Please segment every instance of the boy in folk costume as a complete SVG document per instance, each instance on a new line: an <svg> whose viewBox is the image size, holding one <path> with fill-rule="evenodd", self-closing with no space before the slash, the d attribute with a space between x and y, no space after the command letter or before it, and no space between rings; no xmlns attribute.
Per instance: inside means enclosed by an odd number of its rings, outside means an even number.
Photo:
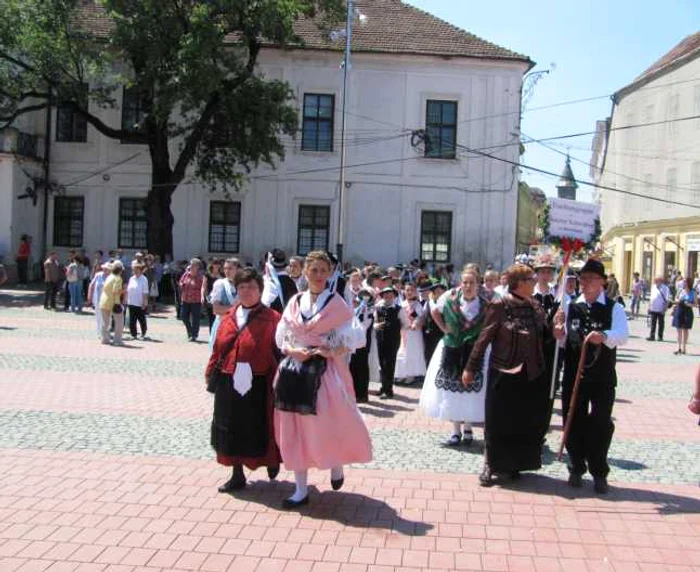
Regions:
<svg viewBox="0 0 700 572"><path fill-rule="evenodd" d="M404 290L405 298L401 305L399 316L401 323L401 341L396 360L395 377L407 383L412 383L416 378L425 376L426 370L422 329L425 313L423 306L418 299L417 287L410 282L405 284Z"/></svg>
<svg viewBox="0 0 700 572"><path fill-rule="evenodd" d="M364 347L357 348L353 353L350 360L350 371L353 379L356 401L358 403L367 403L369 399L370 363L370 354L376 342L373 338L374 310L374 293L365 289L361 289L358 293L354 305L355 317L365 331L365 343Z"/></svg>
<svg viewBox="0 0 700 572"><path fill-rule="evenodd" d="M401 339L401 322L399 316L399 307L396 302L397 291L389 285L380 291L381 301L376 305L374 327L376 334L381 374L381 388L378 394L381 399L388 399L394 396L393 387L397 354Z"/></svg>

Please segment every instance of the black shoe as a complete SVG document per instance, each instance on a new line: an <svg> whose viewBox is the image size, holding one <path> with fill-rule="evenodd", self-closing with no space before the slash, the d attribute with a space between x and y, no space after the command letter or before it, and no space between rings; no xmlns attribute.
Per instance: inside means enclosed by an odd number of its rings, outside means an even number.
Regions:
<svg viewBox="0 0 700 572"><path fill-rule="evenodd" d="M664 341L663 337L659 337L658 340L658 341L662 342Z"/></svg>
<svg viewBox="0 0 700 572"><path fill-rule="evenodd" d="M594 489L596 493L601 494L607 494L609 490L609 486L606 477L594 477Z"/></svg>
<svg viewBox="0 0 700 572"><path fill-rule="evenodd" d="M647 336L646 341L655 341L655 338L653 337L648 337Z"/></svg>
<svg viewBox="0 0 700 572"><path fill-rule="evenodd" d="M486 465L479 476L479 482L482 487L489 487L493 485L493 476L490 467Z"/></svg>
<svg viewBox="0 0 700 572"><path fill-rule="evenodd" d="M268 477L270 481L274 481L277 477L278 476L280 471L280 466L275 466L277 467L267 467L267 471Z"/></svg>
<svg viewBox="0 0 700 572"><path fill-rule="evenodd" d="M331 479L331 482L332 490L337 491L341 489L344 484L344 477L339 478L341 479Z"/></svg>
<svg viewBox="0 0 700 572"><path fill-rule="evenodd" d="M471 430L467 431L464 431L462 439L462 444L466 446L470 446L473 442L474 438L473 439L473 434Z"/></svg>
<svg viewBox="0 0 700 572"><path fill-rule="evenodd" d="M282 504L282 508L286 510L293 510L309 504L309 498L308 494L304 498L298 501L293 500L290 498L283 500Z"/></svg>
<svg viewBox="0 0 700 572"><path fill-rule="evenodd" d="M394 394L393 391L391 392L385 392L381 394L380 393L379 399L382 400L392 399L394 398Z"/></svg>
<svg viewBox="0 0 700 572"><path fill-rule="evenodd" d="M368 397L357 397L356 399L356 403L359 404L365 404L369 402L369 401Z"/></svg>
<svg viewBox="0 0 700 572"><path fill-rule="evenodd" d="M583 483L582 482L582 475L575 473L570 473L568 480L569 487L570 486L574 488L581 488Z"/></svg>
<svg viewBox="0 0 700 572"><path fill-rule="evenodd" d="M510 480L515 481L520 480L521 476L521 475L520 471L516 470L512 471L511 471L509 475Z"/></svg>
<svg viewBox="0 0 700 572"><path fill-rule="evenodd" d="M453 434L449 439L446 444L451 447L455 447L461 444L461 436L458 434Z"/></svg>
<svg viewBox="0 0 700 572"><path fill-rule="evenodd" d="M239 490L245 488L246 484L246 479L244 474L242 468L238 469L234 469L232 477L225 483L218 488L219 493L228 493Z"/></svg>

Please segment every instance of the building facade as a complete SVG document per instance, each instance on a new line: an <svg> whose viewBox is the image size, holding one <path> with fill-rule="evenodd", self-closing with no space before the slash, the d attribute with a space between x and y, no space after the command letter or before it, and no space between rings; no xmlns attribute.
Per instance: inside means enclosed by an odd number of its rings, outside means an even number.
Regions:
<svg viewBox="0 0 700 572"><path fill-rule="evenodd" d="M474 261L504 268L515 255L519 173L514 166L467 152L471 149L490 149L489 153L517 163L519 148L520 94L523 74L533 65L528 58L489 43L396 0L379 0L359 6L366 15L367 27L358 27L348 85L346 141L347 164L342 212L345 224L345 259L357 264L369 259L384 264L419 258L438 264ZM299 117L299 137L285 141L286 158L277 169L261 168L253 172L245 190L229 199L212 194L192 178L182 183L173 196L175 258L234 254L256 263L273 246L301 254L317 248L335 250L338 234L342 83L340 47L307 41L307 48L292 50L263 49L259 59L260 71L268 77L288 81L295 93ZM61 193L50 197L46 206L46 247L64 251L73 248L134 251L145 248L147 223L144 206L150 179L148 148L108 139L75 117L53 109L49 177L59 185ZM9 227L0 225L0 248L6 256L16 251L21 233L34 234L36 252L42 235L43 199L35 207L26 201L12 211ZM25 181L13 155L2 155L0 162L0 200L17 205ZM110 126L139 119L139 103L125 89L116 95L118 108L94 111ZM23 120L22 130L42 139L47 119L43 112ZM397 34L376 34L376 30L393 29Z"/></svg>
<svg viewBox="0 0 700 572"><path fill-rule="evenodd" d="M700 248L700 131L700 93L700 32L685 39L635 80L614 94L612 116L607 121L598 121L591 167L597 184L614 189L598 188L597 199L601 204L601 219L604 248L611 258L611 265L624 291L628 291L634 272L639 272L649 282L656 275L669 276L675 268L685 276L692 276L698 269L698 252Z"/></svg>

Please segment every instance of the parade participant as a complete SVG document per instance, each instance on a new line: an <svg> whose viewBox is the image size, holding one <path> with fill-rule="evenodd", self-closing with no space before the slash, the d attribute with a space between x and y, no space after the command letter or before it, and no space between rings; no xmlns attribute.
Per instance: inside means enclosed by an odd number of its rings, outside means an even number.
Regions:
<svg viewBox="0 0 700 572"><path fill-rule="evenodd" d="M376 305L374 327L376 334L380 372L381 382L381 388L377 395L382 399L394 398L393 387L397 354L401 339L401 322L399 316L400 307L396 304L397 291L392 287L387 286L380 291L381 300Z"/></svg>
<svg viewBox="0 0 700 572"><path fill-rule="evenodd" d="M696 303L696 298L694 290L690 286L691 280L689 278L681 283L677 292L676 303L673 312L672 326L677 329L678 350L673 354L677 355L686 354L686 350L690 328L692 329L694 317L693 313L693 309Z"/></svg>
<svg viewBox="0 0 700 572"><path fill-rule="evenodd" d="M616 376L616 348L626 343L629 335L627 319L623 307L607 296L604 289L605 273L604 266L599 260L589 259L581 269L580 276L582 295L560 311L556 317L555 337L565 343L565 360L562 402L564 422L572 414L573 419L566 447L569 457L569 486L582 487L582 475L588 470L594 478L594 490L602 495L608 491L607 477L609 470L607 455L614 431L614 424L611 417L615 398ZM571 397L582 348L586 338L593 347L587 357L578 393L578 398L574 411L569 410Z"/></svg>
<svg viewBox="0 0 700 572"><path fill-rule="evenodd" d="M433 355L438 345L444 334L433 318L432 313L439 299L446 289L442 283L438 282L433 282L428 285L429 296L424 306L424 315L425 317L423 326L424 356L426 364L430 364Z"/></svg>
<svg viewBox="0 0 700 572"><path fill-rule="evenodd" d="M262 303L275 310L281 314L288 303L297 292L297 287L295 282L287 273L286 269L288 262L286 253L282 249L274 248L267 256L267 260L265 265L264 288L262 295Z"/></svg>
<svg viewBox="0 0 700 572"><path fill-rule="evenodd" d="M487 270L484 275L483 288L483 294L486 299L490 302L501 297L502 296L498 293L497 288L499 284L499 274L494 270Z"/></svg>
<svg viewBox="0 0 700 572"><path fill-rule="evenodd" d="M269 479L273 480L278 476L281 459L274 432L273 382L278 364L278 355L275 336L280 314L260 303L263 284L262 276L253 267L231 272L238 299L225 315L219 314L220 322L206 372L206 380L213 380L213 387L208 384L208 390L215 393L213 418L211 428L211 444L217 454L217 462L222 465L232 467L232 477L218 489L222 494L241 489L247 484L243 466L251 470L266 466Z"/></svg>
<svg viewBox="0 0 700 572"><path fill-rule="evenodd" d="M364 343L364 331L353 329L352 311L338 294L326 287L331 273L331 261L326 252L316 251L307 254L304 271L309 285L309 290L292 298L277 328L276 337L277 345L286 357L280 366L275 391L275 425L277 440L286 468L295 472L296 492L283 502L283 508L293 509L309 503L307 483L308 469L313 468L331 471L331 483L333 490L339 490L344 484L343 465L369 462L372 457L371 441L355 401L353 386L346 355ZM288 373L294 365L305 383L299 383L300 379Z"/></svg>
<svg viewBox="0 0 700 572"><path fill-rule="evenodd" d="M396 381L400 380L404 383L412 383L426 375L426 364L424 356L424 346L422 329L425 317L424 309L418 298L418 293L415 283L408 282L404 286L404 300L401 304L399 315L401 326L401 332L400 345L397 353L395 375Z"/></svg>
<svg viewBox="0 0 700 572"><path fill-rule="evenodd" d="M579 297L578 283L578 279L576 273L572 270L568 270L565 279L565 292L567 301L574 300Z"/></svg>
<svg viewBox="0 0 700 572"><path fill-rule="evenodd" d="M211 329L209 344L210 351L212 351L218 328L220 325L222 317L226 315L237 299L237 293L235 285L235 279L236 273L240 267L240 261L236 258L229 258L224 262L223 267L224 277L216 280L213 284L210 297L212 306L212 311L215 316L215 319Z"/></svg>
<svg viewBox="0 0 700 572"><path fill-rule="evenodd" d="M344 296L345 301L351 308L356 306L358 294L362 288L362 277L359 269L353 269L349 274L347 283L345 287Z"/></svg>
<svg viewBox="0 0 700 572"><path fill-rule="evenodd" d="M495 287L494 291L500 296L503 297L507 293L508 289L508 277L507 272L501 272L500 278L499 285Z"/></svg>
<svg viewBox="0 0 700 572"><path fill-rule="evenodd" d="M532 297L536 279L531 267L517 263L508 268L508 294L488 305L484 325L472 351L462 377L463 384L468 387L476 381L489 345L491 349L488 373L485 414L485 449L484 468L479 478L482 486L491 486L494 474L504 474L517 479L521 471L538 470L541 466L542 442L548 426L550 404L549 395L550 381L547 377L543 349L543 339L548 335L544 312Z"/></svg>
<svg viewBox="0 0 700 572"><path fill-rule="evenodd" d="M657 276L651 289L649 305L649 311L651 319L651 328L649 336L645 339L648 341L663 340L665 316L670 304L671 294L668 287L664 282L663 276ZM657 323L658 325L658 338L657 335Z"/></svg>
<svg viewBox="0 0 700 572"><path fill-rule="evenodd" d="M473 441L472 424L484 422L484 406L486 391L486 367L480 367L473 383L466 387L462 382L462 374L482 327L488 301L479 295L481 280L476 268L466 266L462 274L460 287L448 290L439 298L432 312L433 319L444 334L431 359L420 398L420 408L430 417L452 422L453 430L447 444L451 446L470 445ZM483 363L488 362L488 356L484 355Z"/></svg>
<svg viewBox="0 0 700 572"><path fill-rule="evenodd" d="M350 370L353 380L356 399L357 403L367 403L369 398L370 365L369 359L373 344L376 345L376 341L373 334L374 314L374 295L370 290L361 289L358 293L355 310L355 317L365 332L365 343L364 347L357 348L351 356L350 365Z"/></svg>
<svg viewBox="0 0 700 572"><path fill-rule="evenodd" d="M287 272L290 278L294 281L297 291L297 292L301 292L307 289L308 285L303 275L303 271L304 261L303 257L297 256L293 256L289 258L289 263L287 268Z"/></svg>

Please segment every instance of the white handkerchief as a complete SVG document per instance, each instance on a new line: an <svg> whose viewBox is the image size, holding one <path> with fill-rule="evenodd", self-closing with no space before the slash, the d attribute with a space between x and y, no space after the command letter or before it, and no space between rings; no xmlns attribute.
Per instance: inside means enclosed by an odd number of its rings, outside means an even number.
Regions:
<svg viewBox="0 0 700 572"><path fill-rule="evenodd" d="M233 378L233 388L243 397L252 387L253 373L249 363L237 363Z"/></svg>

